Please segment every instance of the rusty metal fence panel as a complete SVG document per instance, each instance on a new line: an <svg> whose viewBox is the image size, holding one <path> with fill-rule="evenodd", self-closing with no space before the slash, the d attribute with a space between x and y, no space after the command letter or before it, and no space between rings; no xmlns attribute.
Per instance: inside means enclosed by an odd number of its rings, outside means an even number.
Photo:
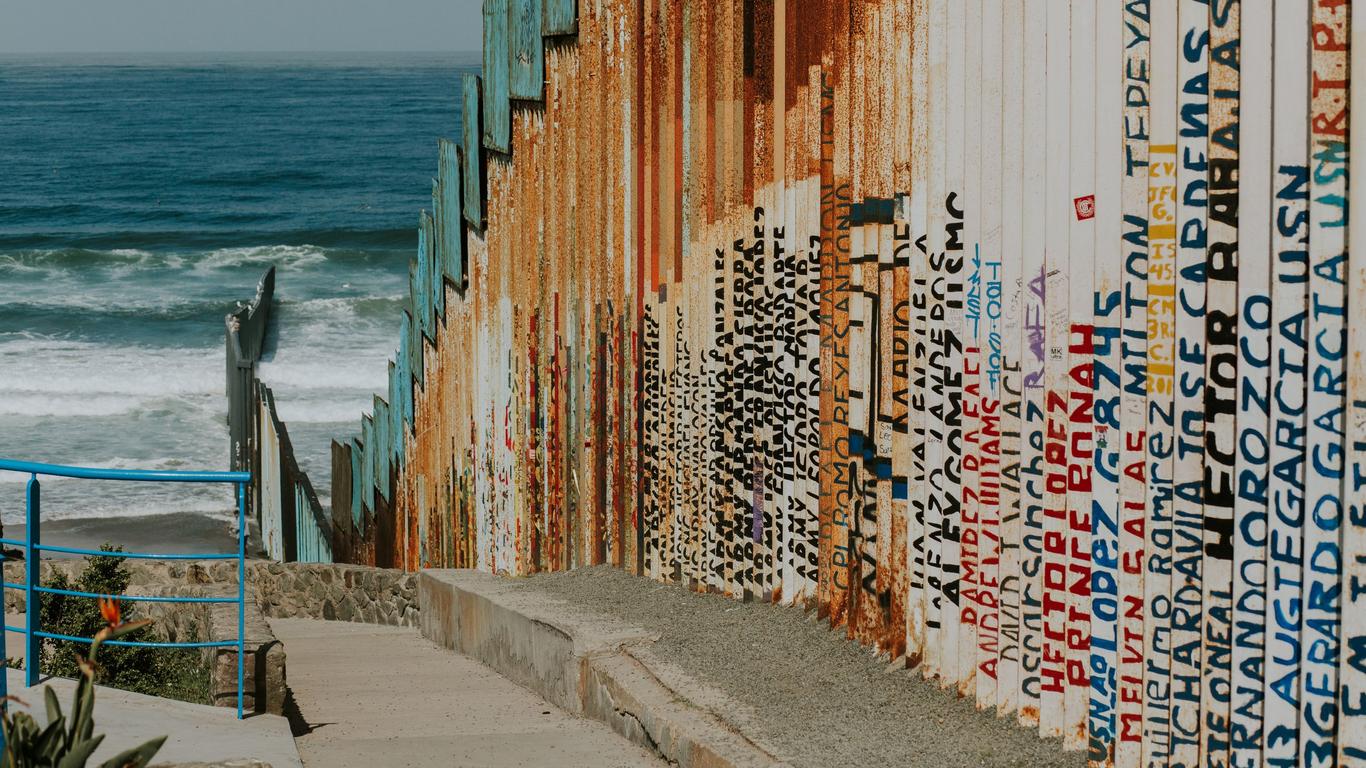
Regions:
<svg viewBox="0 0 1366 768"><path fill-rule="evenodd" d="M1366 628L1359 616L1366 577L1366 313L1366 260L1349 252L1366 227L1351 210L1349 95L1360 87L1345 3L1276 3L1274 18L1231 1L1101 4L1070 0L899 0L749 3L485 2L485 80L465 78L462 140L440 144L434 220L423 216L388 398L336 461L351 464L353 520L375 522L347 551L358 562L526 573L603 563L695 589L803 606L848 636L1104 765L1348 765L1366 762ZM444 296L443 274L465 289ZM452 228L457 205L470 228Z"/></svg>

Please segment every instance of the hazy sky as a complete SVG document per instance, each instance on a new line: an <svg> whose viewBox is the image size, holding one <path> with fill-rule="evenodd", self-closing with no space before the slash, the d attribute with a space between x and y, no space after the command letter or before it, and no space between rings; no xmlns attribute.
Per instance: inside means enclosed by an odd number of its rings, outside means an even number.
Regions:
<svg viewBox="0 0 1366 768"><path fill-rule="evenodd" d="M216 51L436 51L477 50L480 46L481 0L0 0L0 53Z"/></svg>

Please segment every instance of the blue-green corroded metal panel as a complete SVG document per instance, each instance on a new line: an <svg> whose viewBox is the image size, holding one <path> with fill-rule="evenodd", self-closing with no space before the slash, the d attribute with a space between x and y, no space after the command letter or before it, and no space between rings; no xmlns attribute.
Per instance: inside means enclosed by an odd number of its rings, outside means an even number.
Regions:
<svg viewBox="0 0 1366 768"><path fill-rule="evenodd" d="M463 80L462 136L461 149L462 201L465 221L478 230L483 230L485 205L484 194L485 165L482 144L482 89L481 78L474 74L464 74Z"/></svg>
<svg viewBox="0 0 1366 768"><path fill-rule="evenodd" d="M391 443L390 428L391 424L389 404L377 395L373 400L374 416L376 434L376 448L375 452L377 465L376 474L378 490L382 498L389 500L389 483L392 452L390 450Z"/></svg>
<svg viewBox="0 0 1366 768"><path fill-rule="evenodd" d="M433 278L435 291L434 304L437 315L444 321L445 315L445 308L444 289L442 285L444 278L447 245L442 238L443 227L441 219L444 214L441 197L441 187L439 178L432 180L432 216L434 235L432 250L436 270Z"/></svg>
<svg viewBox="0 0 1366 768"><path fill-rule="evenodd" d="M442 270L446 278L458 289L464 288L464 254L466 234L465 224L462 212L462 182L460 170L459 144L444 138L439 140L439 158L436 194L439 199L434 201L439 238Z"/></svg>
<svg viewBox="0 0 1366 768"><path fill-rule="evenodd" d="M411 362L412 350L412 320L410 314L406 311L401 313L400 344L396 364L400 388L399 397L403 404L402 415L405 425L405 430L411 427L413 419L413 403L412 396L413 378Z"/></svg>
<svg viewBox="0 0 1366 768"><path fill-rule="evenodd" d="M363 528L362 495L363 473L362 466L364 459L362 446L358 438L351 438L349 454L351 465L351 492L350 496L351 506L351 517L355 531L359 533Z"/></svg>
<svg viewBox="0 0 1366 768"><path fill-rule="evenodd" d="M485 0L483 7L484 24L483 35L483 147L505 154L510 154L510 127L511 117L509 83L508 4L510 0Z"/></svg>
<svg viewBox="0 0 1366 768"><path fill-rule="evenodd" d="M541 33L542 21L541 0L509 0L508 46L509 50L509 96L514 99L539 102L543 100L544 82L544 46Z"/></svg>
<svg viewBox="0 0 1366 768"><path fill-rule="evenodd" d="M368 445L367 457L370 464L371 475L377 495L384 482L384 478L381 473L382 465L382 456L387 445L384 439L383 430L383 423L378 412L372 410L371 421L371 441Z"/></svg>
<svg viewBox="0 0 1366 768"><path fill-rule="evenodd" d="M419 254L426 262L426 279L424 285L428 298L426 329L428 336L435 340L439 330L439 324L444 318L444 285L442 273L442 265L437 253L438 235L433 217L429 212L423 211L420 216L421 241L424 246Z"/></svg>
<svg viewBox="0 0 1366 768"><path fill-rule="evenodd" d="M404 370L393 361L389 361L388 366L389 378L388 393L390 424L389 429L392 442L390 450L391 460L396 468L401 468L403 464L403 438L405 405L402 391Z"/></svg>
<svg viewBox="0 0 1366 768"><path fill-rule="evenodd" d="M572 35L577 33L577 0L542 0L542 35L547 36Z"/></svg>
<svg viewBox="0 0 1366 768"><path fill-rule="evenodd" d="M428 253L429 244L428 239L429 228L420 224L425 217L425 213L420 219L417 256L414 261L410 279L410 298L413 308L415 319L422 334L433 338L431 297L429 276L431 263Z"/></svg>
<svg viewBox="0 0 1366 768"><path fill-rule="evenodd" d="M363 503L366 509L375 511L375 486L373 453L375 445L373 418L368 414L362 417L361 439L366 454L362 463L362 487Z"/></svg>
<svg viewBox="0 0 1366 768"><path fill-rule="evenodd" d="M331 563L333 559L331 543L326 533L313 513L309 495L302 484L296 484L293 489L294 499L296 539L296 561L307 563Z"/></svg>
<svg viewBox="0 0 1366 768"><path fill-rule="evenodd" d="M407 332L407 367L413 381L418 386L425 386L425 375L423 363L424 352L419 321L415 314L410 314L408 319ZM411 427L413 410L411 396L408 405L409 422ZM410 265L410 277L415 271L415 263Z"/></svg>

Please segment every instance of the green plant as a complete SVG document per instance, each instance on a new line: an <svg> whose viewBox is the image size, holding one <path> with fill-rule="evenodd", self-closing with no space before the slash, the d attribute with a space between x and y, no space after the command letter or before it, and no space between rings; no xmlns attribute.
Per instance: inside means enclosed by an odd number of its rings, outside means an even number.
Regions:
<svg viewBox="0 0 1366 768"><path fill-rule="evenodd" d="M165 649L109 645L102 654L101 684L125 690L199 703L210 703L212 686L208 666L201 651L194 649ZM91 637L105 625L95 601L88 598L46 593L39 599L41 627L46 631L72 636ZM132 573L123 558L91 557L73 580L60 570L50 575L46 587L120 596L127 592ZM41 668L45 673L60 677L79 678L81 644L70 642L42 643ZM140 641L159 640L148 627L131 633L126 639ZM130 621L138 618L136 604L128 604L124 613ZM121 549L105 544L101 551L117 552Z"/></svg>
<svg viewBox="0 0 1366 768"><path fill-rule="evenodd" d="M43 690L48 724L42 728L32 716L24 712L11 713L7 705L0 720L5 739L4 768L83 768L104 739L103 735L94 735L95 678L100 669L97 658L102 643L135 633L151 624L150 620L123 622L118 601L100 599L99 609L106 625L93 636L89 658L80 658L80 671L69 720L50 685ZM147 765L166 740L165 735L123 752L101 764L101 768L141 768Z"/></svg>

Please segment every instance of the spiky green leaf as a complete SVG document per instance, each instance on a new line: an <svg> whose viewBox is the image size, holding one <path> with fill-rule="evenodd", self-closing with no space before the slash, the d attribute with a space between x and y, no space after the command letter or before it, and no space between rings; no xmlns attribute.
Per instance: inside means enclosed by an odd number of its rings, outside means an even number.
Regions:
<svg viewBox="0 0 1366 768"><path fill-rule="evenodd" d="M100 768L144 768L159 750L167 737L163 736L148 741L137 747L128 750L102 763Z"/></svg>

